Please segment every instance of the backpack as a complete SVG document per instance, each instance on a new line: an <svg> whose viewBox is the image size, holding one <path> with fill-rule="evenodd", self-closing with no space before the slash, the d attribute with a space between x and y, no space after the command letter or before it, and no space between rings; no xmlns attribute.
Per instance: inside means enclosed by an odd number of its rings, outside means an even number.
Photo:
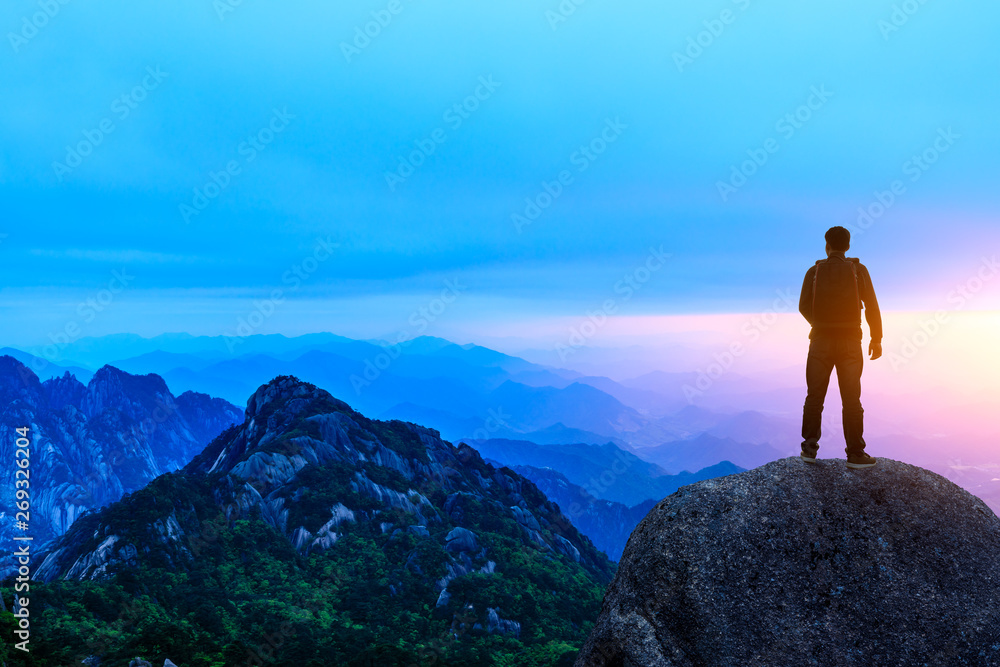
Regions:
<svg viewBox="0 0 1000 667"><path fill-rule="evenodd" d="M816 262L813 283L813 324L823 326L851 326L860 325L862 305L859 286L857 265L860 259L833 257Z"/></svg>

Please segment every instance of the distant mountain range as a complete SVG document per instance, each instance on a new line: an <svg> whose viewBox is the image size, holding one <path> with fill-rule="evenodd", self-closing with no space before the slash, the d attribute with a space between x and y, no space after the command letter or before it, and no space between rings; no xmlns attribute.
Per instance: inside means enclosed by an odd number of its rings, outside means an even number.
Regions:
<svg viewBox="0 0 1000 667"><path fill-rule="evenodd" d="M10 347L0 348L0 356L10 356L32 371L40 381L61 377L68 372L82 382L88 382L93 375L93 371L74 365L61 365L53 363L44 358Z"/></svg>
<svg viewBox="0 0 1000 667"><path fill-rule="evenodd" d="M571 445L539 445L531 442L494 439L483 441L469 441L487 460L508 467L534 482L545 495L558 504L562 512L603 551L613 560L618 561L632 530L655 503L687 484L744 471L728 461L703 468L694 473L686 472L671 476L664 469L610 443L602 445L579 444Z"/></svg>
<svg viewBox="0 0 1000 667"><path fill-rule="evenodd" d="M174 390L224 396L240 403L268 378L289 373L331 389L335 395L348 397L362 410L383 418L426 424L438 430L445 439L507 440L561 447L515 458L492 453L502 464L549 468L566 474L569 481L586 487L590 477L580 477L580 444L626 457L631 472L645 471L618 481L606 493L600 491L593 497L613 499L629 506L668 495L681 484L704 478L698 471L728 460L747 468L779 456L762 434L781 420L756 413L729 416L690 405L665 415L657 391L539 365L475 345L457 345L442 339L423 336L395 348L329 334L316 334L297 338L278 336L249 336L234 342L221 337L161 336L150 340L130 335L78 340L62 350L64 367L17 350L18 356L49 372L71 368L82 374L94 374L84 366L109 361L127 375L158 377ZM206 414L188 420L187 427L194 441L203 444L225 427ZM164 469L147 465L127 490L136 490ZM595 480L614 463L596 456L588 464ZM749 442L724 437L750 423ZM69 519L61 522L62 531L84 508L73 509L67 497ZM102 505L126 490L98 496ZM179 461L190 459L198 449L186 451ZM723 467L705 474L725 474L732 469ZM178 397L182 415L189 403ZM725 436L705 439L705 432Z"/></svg>
<svg viewBox="0 0 1000 667"><path fill-rule="evenodd" d="M177 395L188 390L220 397L240 406L261 383L286 372L323 387L348 400L360 411L384 419L403 419L436 428L446 440L495 439L526 440L540 444L613 443L663 467L668 472L694 471L726 460L746 469L798 452L800 413L804 388L791 386L800 371L781 367L752 378L726 372L693 405L684 395L684 387L698 382L698 373L654 370L620 381L547 366L479 346L455 344L439 338L420 337L395 347L379 341L355 340L325 332L292 338L279 335L253 335L238 339L172 334L147 339L132 334L79 339L63 347L52 363L44 347L8 351L30 367L43 366L40 378L61 377L68 368L85 381L105 363L137 375L157 373ZM951 468L958 458L969 464L961 439L943 440L922 435L885 436L887 425L879 421L885 410L872 410L865 416L872 437L867 437L871 452L910 460L918 455L920 464L946 475L961 477L975 492L995 496L993 476L965 475ZM831 413L824 423L825 444L820 456L843 455L838 416ZM979 458L971 462L986 469L1000 461Z"/></svg>
<svg viewBox="0 0 1000 667"><path fill-rule="evenodd" d="M277 375L288 373L327 388L363 412L380 418L413 421L438 430L446 440L521 439L541 444L615 444L674 473L695 470L727 460L746 469L798 452L799 420L804 388L791 386L800 372L781 368L750 378L726 372L692 405L684 395L683 386L698 382L698 373L652 370L628 379L613 380L540 364L475 345L458 345L439 338L420 337L396 347L377 341L355 340L325 332L292 338L279 335L253 335L238 339L173 334L147 338L131 335L83 338L61 348L51 362L44 347L9 352L31 367L45 366L41 378L62 376L67 368L85 380L105 363L134 374L157 373L177 395L187 390L217 396L240 406L257 387ZM920 464L950 476L954 459L964 459L962 440L943 440L922 435L879 436L874 433L896 433L878 420L885 410L871 410L866 416L871 437L866 437L873 453L908 459L918 454ZM831 414L824 424L825 443L820 456L843 455L838 415ZM962 477L976 492L994 496L992 478L980 474ZM987 468L1000 461L976 458L972 463ZM642 350L631 350L630 359Z"/></svg>
<svg viewBox="0 0 1000 667"><path fill-rule="evenodd" d="M711 478L735 473L744 470L728 461L700 468L697 472L684 472L674 475L668 473L665 469L611 443L602 445L580 444L558 445L539 445L532 442L501 439L465 441L487 459L509 467L525 466L535 469L552 469L558 471L570 483L583 488L591 497L613 501L632 506L650 499L662 499L684 485Z"/></svg>
<svg viewBox="0 0 1000 667"><path fill-rule="evenodd" d="M568 664L586 634L615 567L531 482L510 469L491 466L471 447L449 445L434 431L409 423L372 421L319 388L284 375L259 388L248 401L244 421L227 429L181 471L167 474L103 510L83 516L53 544L35 576L42 581L64 580L58 587L38 587L52 618L65 618L38 638L38 652L64 661L38 664L69 664L89 655L108 664L142 656L158 665L168 658L178 664L243 663L267 649L274 664L401 665L419 663L430 645L442 664L486 664L516 654L534 664ZM129 600L129 618L157 616L157 623L131 623L115 610L119 599ZM114 633L92 632L111 623Z"/></svg>
<svg viewBox="0 0 1000 667"><path fill-rule="evenodd" d="M617 502L596 498L580 486L573 484L562 474L550 468L537 468L529 466L513 466L512 470L532 481L547 497L558 505L560 509L579 530L590 538L598 549L602 550L611 560L618 561L633 530L659 500L653 499L646 500L633 507Z"/></svg>
<svg viewBox="0 0 1000 667"><path fill-rule="evenodd" d="M744 469L750 469L774 460L788 456L788 452L774 448L767 444L752 444L745 442L738 442L730 438L718 438L706 432L696 436L654 447L644 448L636 452L644 458L670 471L685 470L697 470L714 465L720 460L730 462Z"/></svg>
<svg viewBox="0 0 1000 667"><path fill-rule="evenodd" d="M354 340L332 334L313 334L296 338L273 335L254 335L239 339L166 335L148 339L127 335L78 340L65 347L61 363L84 367L107 363L132 373L158 373L175 392L193 390L240 404L262 383L279 374L293 374L350 400L360 411L386 419L402 419L427 424L448 440L506 438L553 444L612 442L638 449L685 441L705 433L742 444L769 445L785 456L797 447L796 427L783 418L757 412L714 410L688 404L681 388L697 379L696 374L652 372L625 382L548 367L475 345L458 345L439 338L420 337L396 346L373 341ZM751 390L752 385L737 376L727 376L717 383L722 396ZM741 458L739 465L757 465L775 457L775 451L764 447ZM737 455L737 448L722 446L719 453ZM674 463L688 465L704 464L679 458ZM726 460L724 455L706 466Z"/></svg>
<svg viewBox="0 0 1000 667"><path fill-rule="evenodd" d="M30 465L31 534L38 546L61 534L82 514L112 503L127 493L139 490L159 475L181 468L200 452L211 440L229 426L243 421L242 410L224 401L190 391L174 398L162 379L156 375L135 376L106 365L94 373L86 386L68 374L41 382L29 368L9 355L0 357L0 458L13 462L17 428L30 427L31 450ZM0 486L0 507L14 507L14 482ZM5 555L3 570L9 569L9 556Z"/></svg>

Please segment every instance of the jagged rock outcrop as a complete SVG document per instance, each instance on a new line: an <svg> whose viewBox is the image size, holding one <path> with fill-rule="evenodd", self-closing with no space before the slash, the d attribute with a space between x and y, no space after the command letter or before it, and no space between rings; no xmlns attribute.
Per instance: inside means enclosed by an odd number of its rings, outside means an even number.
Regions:
<svg viewBox="0 0 1000 667"><path fill-rule="evenodd" d="M460 527L456 527L446 535L446 550L453 552L474 552L477 548L477 541L473 532L467 529Z"/></svg>
<svg viewBox="0 0 1000 667"><path fill-rule="evenodd" d="M515 621L500 618L498 614L498 610L491 607L487 609L487 620L486 631L490 633L494 633L516 637L520 637L521 628L521 624ZM478 623L477 628L482 627Z"/></svg>
<svg viewBox="0 0 1000 667"><path fill-rule="evenodd" d="M125 494L140 489L157 476L184 466L228 425L243 422L242 410L226 402L189 392L175 399L159 375L134 376L109 366L102 367L85 386L68 373L41 383L31 370L9 356L0 357L0 459L13 462L17 428L29 426L31 443L31 533L38 548L67 530L82 513L111 504ZM13 507L13 483L0 487L0 507ZM7 554L0 563L0 578L12 567ZM4 554L12 553L4 542Z"/></svg>
<svg viewBox="0 0 1000 667"><path fill-rule="evenodd" d="M779 460L748 472L686 486L654 507L631 535L595 627L575 664L579 667L703 667L741 665L768 665L986 667L1000 664L1000 520L983 502L942 477L918 467L882 458L873 469L849 470L842 460L824 460L812 466L796 458Z"/></svg>

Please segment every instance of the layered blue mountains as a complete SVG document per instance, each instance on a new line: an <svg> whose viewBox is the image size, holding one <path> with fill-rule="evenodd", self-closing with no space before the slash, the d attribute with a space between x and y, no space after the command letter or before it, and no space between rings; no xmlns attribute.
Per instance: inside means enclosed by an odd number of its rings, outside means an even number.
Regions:
<svg viewBox="0 0 1000 667"><path fill-rule="evenodd" d="M159 475L182 468L225 428L242 420L242 405L260 387L279 375L290 375L322 388L375 419L404 421L435 430L445 441L468 444L494 465L512 468L547 490L596 545L614 560L620 553L628 533L640 519L608 519L674 492L682 485L760 465L787 453L789 442L781 439L793 428L782 417L756 412L722 412L678 402L683 374L672 378L656 372L626 383L537 364L481 346L457 344L426 336L399 345L351 339L327 333L295 337L260 335L239 338L166 335L148 339L130 334L81 339L61 349L56 359L49 348L6 349L0 365L6 401L0 427L8 434L26 422L38 425L34 436L51 455L36 471L43 489L36 500L42 542L63 534L76 518L141 488Z"/></svg>

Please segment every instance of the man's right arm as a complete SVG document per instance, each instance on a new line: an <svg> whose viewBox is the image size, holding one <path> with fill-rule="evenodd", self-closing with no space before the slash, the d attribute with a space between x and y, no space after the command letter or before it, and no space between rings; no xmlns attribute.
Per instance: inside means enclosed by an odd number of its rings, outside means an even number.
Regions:
<svg viewBox="0 0 1000 667"><path fill-rule="evenodd" d="M799 311L811 326L813 322L813 277L816 267L812 266L807 272L805 276L800 296Z"/></svg>

